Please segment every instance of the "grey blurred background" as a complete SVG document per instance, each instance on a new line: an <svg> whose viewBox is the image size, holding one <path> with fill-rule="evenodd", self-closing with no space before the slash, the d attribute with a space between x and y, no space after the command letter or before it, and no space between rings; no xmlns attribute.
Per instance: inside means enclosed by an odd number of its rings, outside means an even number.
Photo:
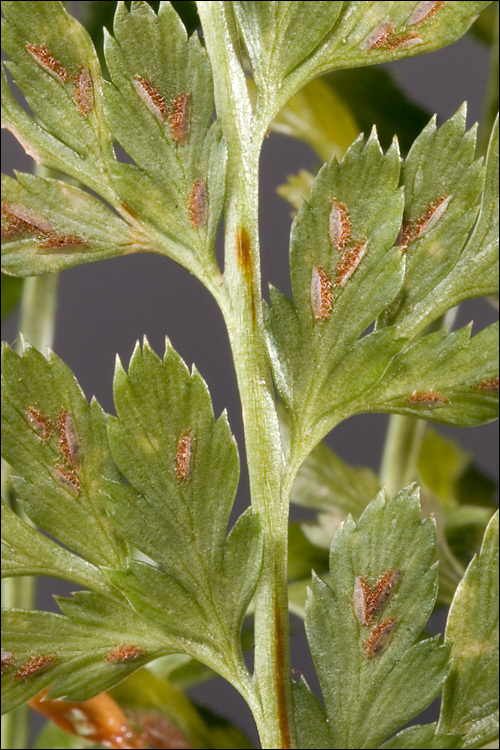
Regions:
<svg viewBox="0 0 500 750"><path fill-rule="evenodd" d="M88 398L95 395L105 410L113 414L112 381L116 353L127 364L136 341L146 335L155 350L163 355L165 335L189 365L194 361L210 388L216 414L227 408L231 425L239 444L242 463L242 475L236 503L238 515L249 503L241 414L230 350L221 315L209 294L189 273L168 259L151 254L103 261L63 272L60 277L59 301L54 350L73 370ZM480 119L488 69L488 49L469 36L443 50L386 66L409 97L426 109L437 114L439 123L453 115L464 100L468 101L468 126ZM261 166L261 222L262 272L265 297L268 282L289 293L288 240L291 221L291 207L274 192L288 175L304 168L315 172L320 165L314 153L304 144L272 133L264 144ZM327 443L346 461L378 470L388 418L379 414L350 418L328 436ZM236 722L259 745L252 718L241 697L220 678L190 691L193 698ZM494 423L473 429L439 428L473 454L478 465L494 477L498 476L498 426ZM294 669L304 673L312 686L316 685L301 621L293 617L292 657ZM5 133L2 142L2 171L11 174L13 169L30 172L32 163L10 133ZM481 300L463 304L455 326L461 326L473 319L475 332L496 319L496 313L487 301ZM38 593L38 607L56 610L51 595L56 592L66 594L75 587L44 579ZM13 313L2 328L2 339L13 345L17 337L17 315ZM83 2L73 2L73 12L79 16ZM292 508L292 518L305 517L302 510Z"/></svg>

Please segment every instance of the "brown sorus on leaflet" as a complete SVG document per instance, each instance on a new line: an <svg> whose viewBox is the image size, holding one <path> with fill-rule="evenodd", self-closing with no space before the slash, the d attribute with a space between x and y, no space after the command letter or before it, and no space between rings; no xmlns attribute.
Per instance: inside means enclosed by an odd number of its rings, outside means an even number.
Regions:
<svg viewBox="0 0 500 750"><path fill-rule="evenodd" d="M208 210L207 187L205 179L199 179L194 182L188 197L188 210L191 224L197 230L206 225L208 216Z"/></svg>
<svg viewBox="0 0 500 750"><path fill-rule="evenodd" d="M344 250L351 237L351 233L352 229L347 208L345 204L333 198L329 218L329 235L330 243L335 246L338 250Z"/></svg>
<svg viewBox="0 0 500 750"><path fill-rule="evenodd" d="M114 663L120 663L133 660L145 653L144 649L133 644L120 644L120 645L109 650L105 657L105 660Z"/></svg>
<svg viewBox="0 0 500 750"><path fill-rule="evenodd" d="M332 283L330 277L326 271L322 266L315 266L312 273L311 288L311 303L314 316L317 321L325 320L329 318L331 313L333 297L332 292Z"/></svg>
<svg viewBox="0 0 500 750"><path fill-rule="evenodd" d="M26 48L30 54L34 57L41 66L47 70L53 73L59 78L62 83L66 82L68 78L68 72L64 67L61 62L54 58L45 44L40 45L31 43L26 43Z"/></svg>
<svg viewBox="0 0 500 750"><path fill-rule="evenodd" d="M1 217L7 220L7 226L2 228L2 237L6 238L27 232L44 235L52 234L52 225L42 216L26 206L6 201L2 201L1 206Z"/></svg>
<svg viewBox="0 0 500 750"><path fill-rule="evenodd" d="M186 145L189 133L189 105L190 95L186 93L180 93L175 99L170 102L169 125L173 140L180 145Z"/></svg>
<svg viewBox="0 0 500 750"><path fill-rule="evenodd" d="M499 390L499 375L490 379L484 379L479 382L476 387L478 390L488 392L488 391L495 392Z"/></svg>
<svg viewBox="0 0 500 750"><path fill-rule="evenodd" d="M80 482L75 472L57 463L54 467L56 481L66 489L76 496L79 495L81 488Z"/></svg>
<svg viewBox="0 0 500 750"><path fill-rule="evenodd" d="M38 433L41 441L44 442L51 437L53 430L53 426L51 421L39 408L28 406L26 410L27 416L31 425Z"/></svg>
<svg viewBox="0 0 500 750"><path fill-rule="evenodd" d="M395 629L397 621L397 617L390 617L375 625L370 632L368 639L363 642L364 646L365 656L369 659L373 658L381 653L386 648L391 637Z"/></svg>
<svg viewBox="0 0 500 750"><path fill-rule="evenodd" d="M1 653L1 674L2 676L13 666L14 662L14 655L10 652L2 650Z"/></svg>
<svg viewBox="0 0 500 750"><path fill-rule="evenodd" d="M156 118L162 123L165 121L168 109L166 101L158 89L152 86L151 82L138 74L134 75L134 85L138 94L144 103Z"/></svg>
<svg viewBox="0 0 500 750"><path fill-rule="evenodd" d="M339 260L336 269L336 285L343 286L353 274L359 265L366 252L367 246L367 241L357 243L357 244L352 247L348 248Z"/></svg>
<svg viewBox="0 0 500 750"><path fill-rule="evenodd" d="M184 430L179 436L177 443L175 461L175 470L177 478L180 482L185 483L189 482L191 476L193 457L194 439L190 430Z"/></svg>
<svg viewBox="0 0 500 750"><path fill-rule="evenodd" d="M395 568L391 568L378 577L374 584L371 586L366 577L361 575L357 577L354 589L353 600L353 604L356 615L361 624L366 625L371 625L375 617L386 605L400 576L400 571Z"/></svg>
<svg viewBox="0 0 500 750"><path fill-rule="evenodd" d="M67 464L72 467L77 467L79 460L79 445L76 434L73 418L66 409L62 408L59 412L57 418L57 425L59 436L59 449Z"/></svg>
<svg viewBox="0 0 500 750"><path fill-rule="evenodd" d="M441 9L445 6L445 2L442 0L431 0L419 3L408 20L409 24L416 26L431 19Z"/></svg>
<svg viewBox="0 0 500 750"><path fill-rule="evenodd" d="M88 70L85 66L80 66L77 73L74 78L75 101L79 112L85 119L93 108L92 79Z"/></svg>
<svg viewBox="0 0 500 750"><path fill-rule="evenodd" d="M23 679L25 680L29 679L40 672L48 666L57 662L58 660L57 656L53 654L45 654L43 655L36 655L30 658L28 661L21 665L13 675L13 679L19 680Z"/></svg>
<svg viewBox="0 0 500 750"><path fill-rule="evenodd" d="M443 394L431 390L423 392L419 392L415 390L410 396L406 398L406 402L412 404L419 404L430 407L441 404L445 404L449 403L449 399Z"/></svg>

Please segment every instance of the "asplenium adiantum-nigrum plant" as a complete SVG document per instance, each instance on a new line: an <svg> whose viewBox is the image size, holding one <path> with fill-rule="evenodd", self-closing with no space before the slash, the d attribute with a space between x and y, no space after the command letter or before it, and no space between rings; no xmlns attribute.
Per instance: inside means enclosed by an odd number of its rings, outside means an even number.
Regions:
<svg viewBox="0 0 500 750"><path fill-rule="evenodd" d="M3 2L6 69L32 109L30 114L18 104L4 78L2 120L38 165L36 173L2 178L2 271L14 277L36 276L25 325L47 323L54 298L43 298L43 283L67 267L133 252L155 252L179 262L210 290L222 313L231 343L243 414L252 506L227 530L239 475L238 451L225 413L215 420L207 386L196 369L189 370L169 342L162 358L146 342L136 348L127 369L118 362L114 382L115 416L105 414L95 399L88 403L70 369L53 353L39 353L33 340L3 351L2 448L9 468L2 511L2 575L7 577L2 650L2 709L8 713L28 702L52 720L38 747L247 747L249 743L236 729L197 710L180 688L215 674L222 675L249 703L264 748L482 748L498 736L496 677L498 653L498 519L486 498L485 482L463 451L420 421L472 427L495 418L498 389L497 328L451 330L449 311L462 301L496 294L498 123L492 129L485 159L475 156L475 129L465 130L465 108L440 127L431 119L402 159L396 138L384 152L375 129L345 149L357 108L351 84L366 81L360 68L436 50L462 36L489 2L197 2L204 42L187 32L172 4L120 3L104 42L105 76L89 34L58 2L23 2ZM328 161L315 177L302 173L281 190L298 208L290 239L291 300L273 287L268 304L262 300L257 214L259 153L270 126L308 139ZM392 414L381 476L343 464L320 440L343 420L370 411ZM288 608L302 616L323 699L290 671ZM57 602L62 614L34 611L28 576L59 577L82 588ZM6 747L26 747L24 709L5 717ZM443 641L423 632L436 603L451 605ZM319 511L316 524L288 526L289 499ZM400 729L441 694L440 721ZM222 216L225 236L224 268L216 262L215 239ZM252 671L242 655L254 638ZM130 156L128 164L115 158L115 143Z"/></svg>

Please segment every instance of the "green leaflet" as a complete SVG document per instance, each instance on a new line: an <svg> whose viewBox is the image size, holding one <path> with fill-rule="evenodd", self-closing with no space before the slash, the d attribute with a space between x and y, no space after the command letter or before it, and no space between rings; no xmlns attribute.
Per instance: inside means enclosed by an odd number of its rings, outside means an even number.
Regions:
<svg viewBox="0 0 500 750"><path fill-rule="evenodd" d="M471 325L449 334L443 331L429 334L410 346L394 359L381 380L364 398L358 412L375 411L417 416L433 421L460 426L471 426L494 420L498 415L498 324L493 324L470 339Z"/></svg>
<svg viewBox="0 0 500 750"><path fill-rule="evenodd" d="M452 296L448 278L451 274L457 284L456 268L467 238L477 218L476 203L483 187L482 160L474 161L476 127L465 133L466 109L465 105L438 130L433 118L414 143L404 164L403 177L405 188L405 208L402 228L398 244L407 257L405 283L398 297L383 315L384 324L396 324L413 335L455 303L457 291ZM488 264L481 264L480 273L490 277L490 282L494 285L494 274ZM426 314L423 320L416 320L414 310L425 301ZM448 286L448 293L444 296L436 291L441 282ZM459 283L464 290L470 286L470 280L461 278ZM489 251L493 258L494 250L492 241ZM490 170L493 166L494 157L490 155ZM467 293L461 299L475 295Z"/></svg>
<svg viewBox="0 0 500 750"><path fill-rule="evenodd" d="M109 593L110 588L109 582L99 569L60 546L42 534L14 513L5 503L2 498L1 512L2 556L2 577L29 575L51 576L67 580L98 592Z"/></svg>
<svg viewBox="0 0 500 750"><path fill-rule="evenodd" d="M423 750L437 750L457 747L460 739L455 735L436 733L437 723L411 726L403 730L390 739L385 742L380 746L381 750L416 750L421 748Z"/></svg>
<svg viewBox="0 0 500 750"><path fill-rule="evenodd" d="M181 649L238 683L238 670L246 673L240 654L240 633L241 623L257 582L261 561L261 540L257 519L249 511L240 517L226 538L226 528L238 480L238 453L225 413L215 422L207 386L194 368L191 374L177 353L167 344L165 358L161 361L145 341L143 351L136 347L127 374L119 364L115 376L115 403L118 417L110 420L109 438L115 460L130 485L112 481L104 482L108 507L116 524L129 541L162 567L154 567L145 563L132 563L127 572L109 572L113 581L145 616L178 637L186 636L193 642Z"/></svg>
<svg viewBox="0 0 500 750"><path fill-rule="evenodd" d="M234 10L250 59L259 94L259 108L266 123L270 123L281 107L301 88L318 75L332 70L371 65L421 54L446 46L462 36L488 2L464 2L430 3L370 2L316 3L318 10L313 16L305 3L289 2L234 2Z"/></svg>
<svg viewBox="0 0 500 750"><path fill-rule="evenodd" d="M2 679L2 712L8 712L21 704L51 684L50 697L64 697L70 700L84 700L111 687L149 661L179 648L172 645L165 634L125 603L119 603L93 593L79 592L71 599L57 599L63 615L37 611L5 610L2 616L2 645L9 658Z"/></svg>
<svg viewBox="0 0 500 750"><path fill-rule="evenodd" d="M292 440L300 441L304 454L333 426L349 403L378 380L401 345L390 329L371 333L357 340L396 296L403 279L404 259L394 246L399 231L403 207L403 196L398 187L400 162L396 143L383 155L374 131L365 145L362 139L356 140L339 165L335 160L321 169L313 185L309 203L303 204L292 227L290 257L293 303L276 290L271 290L272 308L267 311L268 344L275 382L291 423Z"/></svg>
<svg viewBox="0 0 500 750"><path fill-rule="evenodd" d="M470 564L458 588L450 609L444 640L451 645L451 671L445 683L439 726L441 731L459 734L465 748L480 747L498 737L498 511L487 528L481 552Z"/></svg>
<svg viewBox="0 0 500 750"><path fill-rule="evenodd" d="M316 2L313 14L306 2L260 2L249 1L232 3L248 52L259 94L259 106L272 106L281 87L285 85L288 93L287 77L308 58L320 44L334 25L342 8L343 2Z"/></svg>
<svg viewBox="0 0 500 750"><path fill-rule="evenodd" d="M364 148L358 138L339 164L324 165L313 184L309 201L303 203L292 227L290 261L294 303L271 288L271 307L267 312L268 347L275 382L291 423L292 449L299 462L316 442L343 418L367 411L395 412L463 426L483 423L496 417L497 372L495 330L492 326L470 340L467 329L453 334L435 333L407 347L407 340L458 301L480 293L470 263L477 267L483 295L494 282L493 267L499 254L495 232L493 187L497 166L498 135L493 135L488 156L481 210L471 236L463 251L459 251L476 219L475 203L481 188L481 162L473 162L474 133L464 134L464 109L460 111L437 132L432 122L417 140L405 163L405 218L394 236L400 219L399 160L395 145L383 156L373 133ZM377 306L388 325L361 337L374 318ZM441 165L436 171L434 159Z"/></svg>
<svg viewBox="0 0 500 750"><path fill-rule="evenodd" d="M170 3L162 3L157 16L146 2L135 2L129 12L123 3L118 4L114 25L115 38L105 35L105 54L112 81L104 89L106 116L114 136L135 162L135 166L115 163L112 168L114 180L122 200L164 236L168 254L174 253L177 260L189 266L189 251L185 260L186 249L207 260L211 273L218 273L214 252L214 242L225 193L225 147L218 122L210 127L214 106L211 64L196 34L188 39L182 22Z"/></svg>
<svg viewBox="0 0 500 750"><path fill-rule="evenodd" d="M2 126L11 130L27 151L38 163L74 177L108 200L113 201L114 193L103 173L103 165L113 157L110 133L105 121L102 106L102 76L97 56L90 37L84 27L68 14L61 2L32 2L25 0L23 5L7 1L3 6L2 44L12 62L5 63L15 82L21 90L39 122L35 122L15 101L5 80L2 86Z"/></svg>
<svg viewBox="0 0 500 750"><path fill-rule="evenodd" d="M106 58L113 83L105 82L88 32L65 12L62 2L26 2L20 11L13 5L5 5L5 48L13 61L6 65L40 122L35 122L16 102L5 80L2 89L2 121L37 162L79 180L113 206L123 222L97 200L66 184L47 180L41 197L42 182L19 177L23 189L10 182L8 190L24 201L11 207L9 198L2 208L2 234L6 233L5 272L30 276L128 252L148 251L166 254L185 266L215 293L214 280L221 281L213 247L225 194L225 146L218 122L209 127L213 113L213 90L210 63L196 35L188 40L184 26L170 3L162 3L157 17L148 3L133 3L130 12L119 2L115 20L116 39L107 35ZM132 165L116 161L111 140L117 140L136 162Z"/></svg>
<svg viewBox="0 0 500 750"><path fill-rule="evenodd" d="M463 300L497 294L498 290L498 116L491 135L486 161L485 176L478 217L469 240L463 244L469 230L472 226L473 204L468 201L467 196L474 197L477 166L471 166L461 179L467 183L454 186L450 180L448 188L443 180L442 190L453 196L442 218L422 239L417 241L413 250L410 245L408 256L408 306L400 300L401 313L396 309L396 321L401 330L413 333L422 330L426 325ZM460 112L442 127L436 136L432 125L424 131L425 139L429 139L429 152L443 148L472 150L472 138L471 132L454 144L453 129L460 136L464 113ZM422 192L430 196L437 187L438 178L430 175L457 171L457 161L449 163L447 152L438 169L430 162L428 175L420 173L418 163L409 157L414 183L422 179ZM459 195L463 215L462 219L453 209L454 195ZM448 226L448 211L454 220L456 229ZM415 157L423 159L419 141ZM441 132L446 128L448 132L448 138ZM408 190L416 193L415 187ZM411 260L412 252L415 260Z"/></svg>
<svg viewBox="0 0 500 750"><path fill-rule="evenodd" d="M2 361L2 455L20 476L12 481L25 509L32 521L93 564L120 568L126 564L127 547L108 515L99 493L104 478L118 480L119 474L111 455L106 436L106 418L95 398L89 406L74 376L67 366L51 351L47 359L26 343L21 357L4 345Z"/></svg>
<svg viewBox="0 0 500 750"><path fill-rule="evenodd" d="M82 190L63 181L17 172L17 180L2 175L2 219L5 223L2 233L2 268L4 272L18 276L34 275L61 270L72 266L136 251L142 248L144 241L140 233L135 231L101 202Z"/></svg>
<svg viewBox="0 0 500 750"><path fill-rule="evenodd" d="M433 608L437 590L435 523L430 517L421 521L418 496L407 488L390 500L385 499L383 492L369 505L357 524L349 518L335 535L331 549L330 563L331 579L328 585L315 576L306 607L306 632L320 682L335 747L352 748L374 748L399 727L416 715L437 696L446 677L449 648L438 645L436 637L416 642Z"/></svg>
<svg viewBox="0 0 500 750"><path fill-rule="evenodd" d="M302 677L299 682L292 682L294 708L297 731L298 747L305 749L328 748L334 747L334 742L323 707Z"/></svg>

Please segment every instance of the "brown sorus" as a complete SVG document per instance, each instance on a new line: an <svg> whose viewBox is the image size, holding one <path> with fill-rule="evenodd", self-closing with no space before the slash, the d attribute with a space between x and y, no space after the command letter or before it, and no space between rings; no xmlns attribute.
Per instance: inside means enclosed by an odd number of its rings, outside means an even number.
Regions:
<svg viewBox="0 0 500 750"><path fill-rule="evenodd" d="M365 656L370 659L380 654L386 647L395 629L397 621L397 617L390 617L375 625L371 630L368 639L364 640L364 646Z"/></svg>
<svg viewBox="0 0 500 750"><path fill-rule="evenodd" d="M71 248L77 246L88 247L87 243L81 238L75 235L59 235L51 234L44 240L38 243L38 248L43 249L52 249Z"/></svg>
<svg viewBox="0 0 500 750"><path fill-rule="evenodd" d="M15 236L26 232L35 233L41 235L49 235L52 231L52 227L46 219L27 207L20 204L14 204L10 202L3 201L1 205L1 214L3 218L7 220L7 226L2 228L2 237L6 237Z"/></svg>
<svg viewBox="0 0 500 750"><path fill-rule="evenodd" d="M195 181L190 191L188 199L188 210L191 224L196 229L203 227L207 223L208 213L207 187L206 182L203 178L199 180Z"/></svg>
<svg viewBox="0 0 500 750"><path fill-rule="evenodd" d="M120 663L136 659L140 656L145 653L144 649L132 644L121 644L116 647L109 650L105 657L105 660L114 663Z"/></svg>
<svg viewBox="0 0 500 750"><path fill-rule="evenodd" d="M79 495L81 488L80 482L75 472L59 464L54 465L55 476L56 480L69 491L77 496Z"/></svg>
<svg viewBox="0 0 500 750"><path fill-rule="evenodd" d="M331 312L333 299L332 290L332 283L330 277L324 268L320 266L313 267L311 285L311 303L314 316L316 320L321 321L329 318Z"/></svg>
<svg viewBox="0 0 500 750"><path fill-rule="evenodd" d="M352 247L348 248L344 254L339 259L336 269L336 285L340 286L344 286L346 282L353 274L359 265L366 252L367 246L367 242L366 241L362 243L358 243Z"/></svg>
<svg viewBox="0 0 500 750"><path fill-rule="evenodd" d="M422 23L431 19L446 3L442 0L431 0L419 3L408 20L408 23L414 26L420 25Z"/></svg>
<svg viewBox="0 0 500 750"><path fill-rule="evenodd" d="M430 407L441 404L449 403L449 399L443 394L432 390L419 392L415 390L406 400L408 403L415 404L421 404Z"/></svg>
<svg viewBox="0 0 500 750"><path fill-rule="evenodd" d="M64 459L69 466L75 468L78 466L79 458L79 444L76 435L73 418L65 408L59 410L57 418L57 425L59 436L59 450Z"/></svg>
<svg viewBox="0 0 500 750"><path fill-rule="evenodd" d="M134 84L137 92L144 103L156 118L163 123L166 118L168 108L167 103L158 89L152 86L151 82L137 73L134 77Z"/></svg>
<svg viewBox="0 0 500 750"><path fill-rule="evenodd" d="M185 483L189 482L191 474L193 457L193 446L194 440L190 430L184 430L179 436L177 443L177 446L175 460L175 470L177 478L180 482Z"/></svg>
<svg viewBox="0 0 500 750"><path fill-rule="evenodd" d="M481 380L476 386L478 390L485 391L490 391L494 392L499 390L499 376L495 377Z"/></svg>
<svg viewBox="0 0 500 750"><path fill-rule="evenodd" d="M393 32L394 28L392 23L388 22L384 22L377 27L363 42L363 47L368 50L378 49L385 46L386 41Z"/></svg>
<svg viewBox="0 0 500 750"><path fill-rule="evenodd" d="M38 433L41 441L46 441L51 437L53 430L53 425L50 419L39 409L28 405L26 411L28 419L31 425Z"/></svg>
<svg viewBox="0 0 500 750"><path fill-rule="evenodd" d="M57 662L57 657L53 654L43 654L41 655L36 655L32 657L26 662L20 666L14 674L13 679L19 680L24 679L26 680L39 673L48 666Z"/></svg>
<svg viewBox="0 0 500 750"><path fill-rule="evenodd" d="M1 653L1 675L3 676L5 672L7 672L11 668L14 663L14 655L10 652L2 650Z"/></svg>
<svg viewBox="0 0 500 750"><path fill-rule="evenodd" d="M404 221L398 238L397 243L401 251L405 251L410 243L424 234L433 227L445 212L451 198L451 196L446 195L442 195L427 206L423 213L414 221Z"/></svg>
<svg viewBox="0 0 500 750"><path fill-rule="evenodd" d="M80 66L77 73L74 78L74 92L75 100L78 110L83 117L86 118L93 108L93 88L92 79L88 70L85 66Z"/></svg>
<svg viewBox="0 0 500 750"><path fill-rule="evenodd" d="M365 577L360 575L356 580L354 591L353 600L354 610L359 621L365 626L371 625L375 617L386 605L400 576L400 570L391 568L380 576L372 586Z"/></svg>
<svg viewBox="0 0 500 750"><path fill-rule="evenodd" d="M180 145L186 145L189 131L189 103L190 95L186 93L180 93L175 99L170 102L169 125L173 140Z"/></svg>
<svg viewBox="0 0 500 750"><path fill-rule="evenodd" d="M39 45L31 43L26 43L26 48L42 67L54 74L64 84L68 78L68 72L64 67L61 62L54 58L45 44Z"/></svg>
<svg viewBox="0 0 500 750"><path fill-rule="evenodd" d="M330 243L336 247L339 251L344 249L351 237L351 224L347 209L344 203L335 201L337 199L333 199L329 217L329 233Z"/></svg>

